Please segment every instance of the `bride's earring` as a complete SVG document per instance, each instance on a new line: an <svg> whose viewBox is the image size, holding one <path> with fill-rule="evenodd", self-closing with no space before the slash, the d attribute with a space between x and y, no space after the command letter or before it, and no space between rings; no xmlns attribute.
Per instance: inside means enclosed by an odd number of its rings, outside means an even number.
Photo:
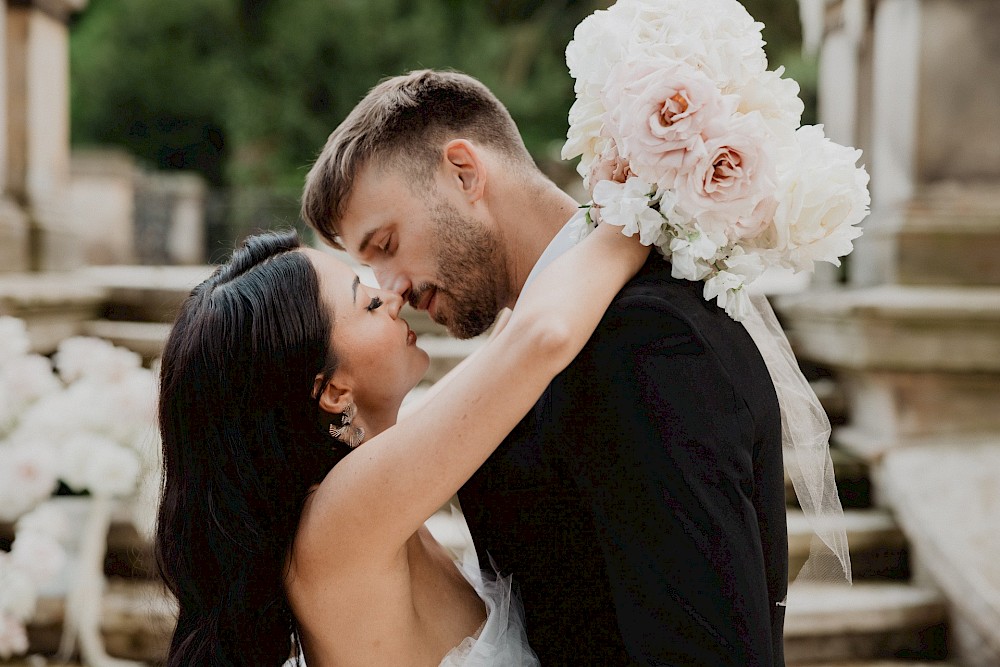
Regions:
<svg viewBox="0 0 1000 667"><path fill-rule="evenodd" d="M346 444L353 449L360 445L364 439L365 435L364 429L360 427L350 426L357 412L356 406L351 402L340 416L342 425L338 426L331 424L329 428L330 435L336 439Z"/></svg>

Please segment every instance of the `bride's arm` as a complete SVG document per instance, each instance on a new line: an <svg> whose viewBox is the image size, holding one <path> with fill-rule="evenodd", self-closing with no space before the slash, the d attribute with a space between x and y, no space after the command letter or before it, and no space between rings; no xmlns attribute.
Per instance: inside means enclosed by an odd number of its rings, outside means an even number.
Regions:
<svg viewBox="0 0 1000 667"><path fill-rule="evenodd" d="M334 468L314 494L304 515L299 535L300 545L317 554L337 553L337 558L368 558L394 554L431 514L455 494L534 404L552 379L572 361L589 339L614 296L640 268L649 251L615 227L604 225L545 269L521 295L506 327L436 394L433 409L414 413L363 444Z"/></svg>

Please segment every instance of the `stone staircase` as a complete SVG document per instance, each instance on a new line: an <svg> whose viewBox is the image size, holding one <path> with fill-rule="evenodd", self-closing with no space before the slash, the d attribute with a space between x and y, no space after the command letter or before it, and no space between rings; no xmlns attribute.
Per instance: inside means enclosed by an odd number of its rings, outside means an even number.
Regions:
<svg viewBox="0 0 1000 667"><path fill-rule="evenodd" d="M891 514L872 505L871 486L867 465L840 450L834 449L833 456L846 519L852 562L854 584L795 584L790 590L786 617L785 636L786 661L789 666L850 665L914 667L927 664L947 666L947 608L944 598L933 588L922 586L911 580L910 548L905 537ZM801 512L794 504L794 493L789 486L786 490L789 501L788 517L790 570L795 572L808 554L812 534Z"/></svg>

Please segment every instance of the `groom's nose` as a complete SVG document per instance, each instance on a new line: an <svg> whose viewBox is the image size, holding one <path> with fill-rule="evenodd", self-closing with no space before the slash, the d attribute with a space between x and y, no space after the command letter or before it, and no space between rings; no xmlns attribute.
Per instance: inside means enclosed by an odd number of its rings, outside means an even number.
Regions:
<svg viewBox="0 0 1000 667"><path fill-rule="evenodd" d="M375 269L375 275L381 289L393 292L406 300L412 287L410 282L403 276L395 274L383 269Z"/></svg>

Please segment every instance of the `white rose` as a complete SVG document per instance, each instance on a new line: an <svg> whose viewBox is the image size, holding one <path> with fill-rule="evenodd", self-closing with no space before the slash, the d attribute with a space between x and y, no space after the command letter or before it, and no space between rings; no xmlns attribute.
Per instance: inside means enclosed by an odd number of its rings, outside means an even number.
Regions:
<svg viewBox="0 0 1000 667"><path fill-rule="evenodd" d="M804 126L796 133L797 147L792 159L783 161L780 167L778 198L779 204L774 216L775 236L773 247L781 252L787 266L796 270L812 270L815 262L824 261L840 266L839 258L853 250L853 240L863 233L859 225L867 215L870 202L868 187L869 177L864 168L855 165L861 156L861 151L834 143L825 137L820 126Z"/></svg>
<svg viewBox="0 0 1000 667"><path fill-rule="evenodd" d="M0 610L0 659L8 660L14 656L26 653L29 647L26 631L24 625L13 616Z"/></svg>

